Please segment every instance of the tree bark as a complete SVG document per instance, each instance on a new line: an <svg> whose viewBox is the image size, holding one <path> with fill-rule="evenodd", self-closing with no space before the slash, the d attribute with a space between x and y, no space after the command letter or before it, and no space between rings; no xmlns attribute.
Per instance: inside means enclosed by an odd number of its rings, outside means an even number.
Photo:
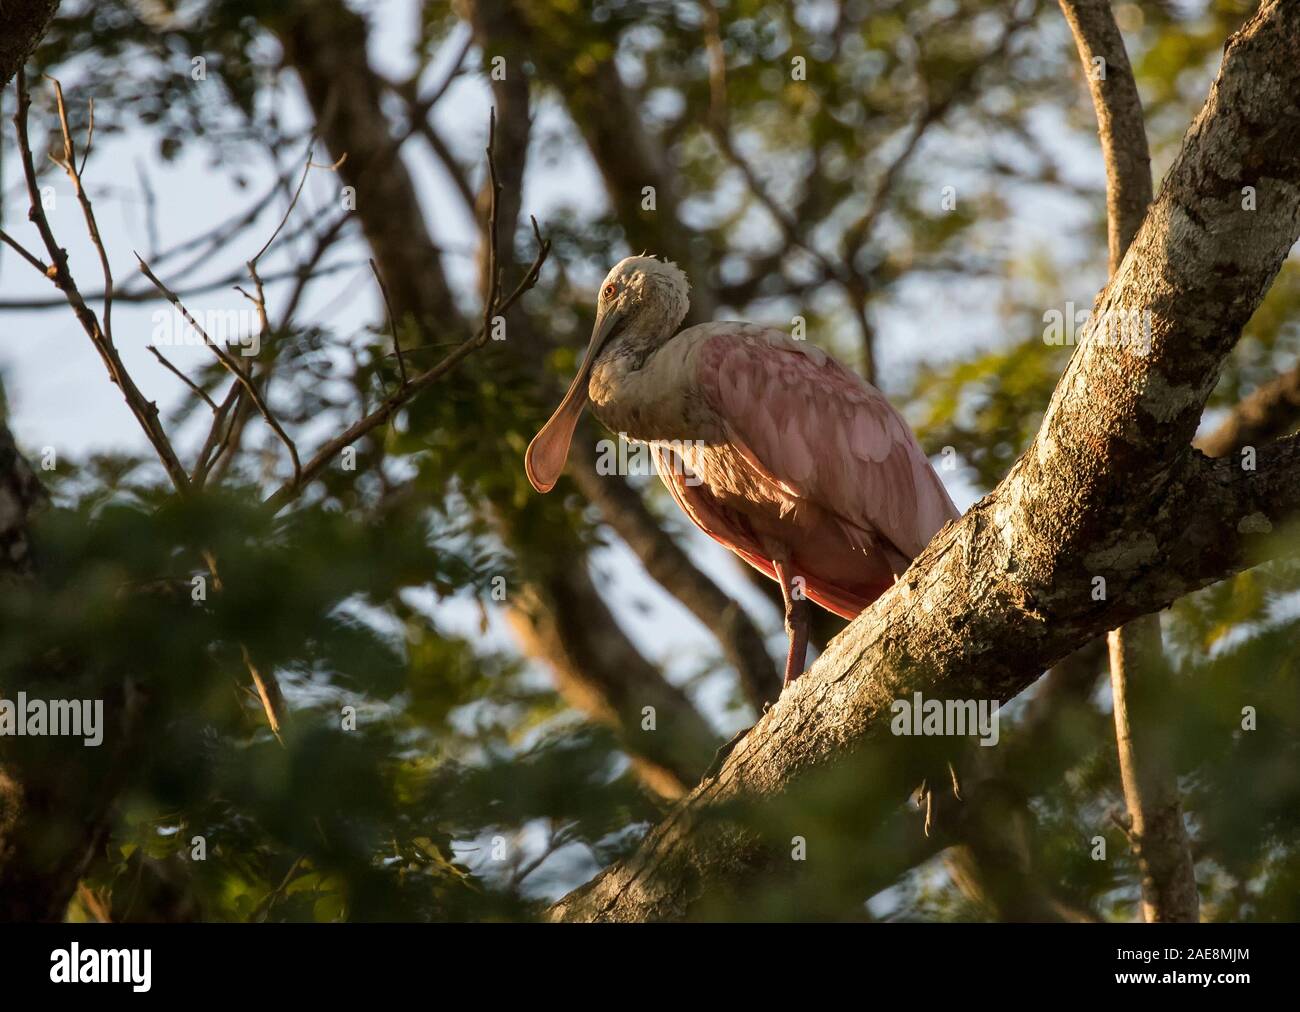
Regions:
<svg viewBox="0 0 1300 1012"><path fill-rule="evenodd" d="M0 88L5 87L35 49L55 16L60 0L24 0L24 2L0 5Z"/></svg>

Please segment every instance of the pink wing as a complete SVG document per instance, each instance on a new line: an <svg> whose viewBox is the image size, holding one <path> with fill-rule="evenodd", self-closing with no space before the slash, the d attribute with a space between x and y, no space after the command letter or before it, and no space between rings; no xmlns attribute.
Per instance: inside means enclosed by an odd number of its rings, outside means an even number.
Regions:
<svg viewBox="0 0 1300 1012"><path fill-rule="evenodd" d="M658 472L677 503L697 527L771 579L779 580L771 559L767 557L744 517L722 506L705 490L688 482L686 467L674 450L659 445L655 450ZM805 591L811 600L846 619L853 619L888 585L878 588L875 594L856 594L812 574L802 574L806 581Z"/></svg>
<svg viewBox="0 0 1300 1012"><path fill-rule="evenodd" d="M707 324L693 330L711 331L701 350L698 378L703 395L725 424L728 438L755 468L796 497L813 501L851 526L881 535L908 561L916 557L945 522L960 515L904 419L876 389L816 347L792 340L781 332L746 324Z"/></svg>

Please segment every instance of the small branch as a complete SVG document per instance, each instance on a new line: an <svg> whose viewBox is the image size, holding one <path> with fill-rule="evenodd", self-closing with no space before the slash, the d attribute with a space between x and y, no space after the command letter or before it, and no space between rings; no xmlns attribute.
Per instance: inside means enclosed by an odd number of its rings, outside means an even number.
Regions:
<svg viewBox="0 0 1300 1012"><path fill-rule="evenodd" d="M271 246L286 224L299 199L311 168L326 168L332 171L336 171L343 165L347 158L346 152L340 156L332 165L318 164L312 160L312 152L309 148L308 154L301 177L283 216L272 234L265 243L251 259L250 264L255 266Z"/></svg>
<svg viewBox="0 0 1300 1012"><path fill-rule="evenodd" d="M482 327L474 337L462 343L433 367L417 375L375 410L356 422L345 431L329 441L302 467L301 474L294 480L286 483L265 501L264 506L276 513L299 495L310 481L325 469L341 450L388 421L397 411L417 394L448 373L467 357L487 342L490 331ZM494 312L486 312L487 318L505 313L535 284L551 248L550 241L542 237L535 219L531 219L539 251L524 276L511 294L499 303Z"/></svg>
<svg viewBox="0 0 1300 1012"><path fill-rule="evenodd" d="M31 101L24 73L20 68L18 75L18 102L14 117L20 156L29 196L29 218L35 226L51 259L51 265L42 272L64 295L82 327L99 353L112 380L117 385L178 492L188 494L190 487L189 478L158 418L158 406L143 396L124 367L109 334L86 303L68 269L66 252L55 239L41 202L28 131L27 116ZM71 173L108 282L105 303L106 316L111 308L111 277L103 244L100 240L89 201L81 188L79 174L72 168ZM71 137L65 126L65 150L68 166L73 166Z"/></svg>
<svg viewBox="0 0 1300 1012"><path fill-rule="evenodd" d="M78 176L83 173L86 165L93 142L94 132L94 99L92 97L88 99L88 121L86 145L82 157L81 165L78 171Z"/></svg>
<svg viewBox="0 0 1300 1012"><path fill-rule="evenodd" d="M243 370L224 347L213 341L175 294L169 290L161 280L157 278L144 260L136 253L139 268L163 295L182 315L186 322L202 336L204 342L243 387L263 418L288 450L293 464L295 481L300 478L302 469L297 449L293 441L282 427L269 408L250 375Z"/></svg>
<svg viewBox="0 0 1300 1012"><path fill-rule="evenodd" d="M1152 198L1150 158L1141 102L1123 41L1108 0L1058 0L1072 32L1098 120L1098 131L1106 167L1107 188L1109 271L1114 274L1145 217Z"/></svg>
<svg viewBox="0 0 1300 1012"><path fill-rule="evenodd" d="M283 696L277 679L269 671L265 677L254 663L245 644L240 644L243 659L253 681L272 732L283 746L283 740L280 735L285 709Z"/></svg>
<svg viewBox="0 0 1300 1012"><path fill-rule="evenodd" d="M100 235L91 202L83 187L81 173L85 166L93 134L93 100L90 105L90 123L87 141L87 148L82 159L82 170L77 169L74 143L71 136L61 85L57 79L47 78L52 82L55 92L56 102L64 146L64 154L62 160L51 158L66 172L73 184L74 190L86 221L88 233L99 257L104 278L103 329L108 340L112 342L112 323L113 279L105 246Z"/></svg>
<svg viewBox="0 0 1300 1012"><path fill-rule="evenodd" d="M208 394L175 366L153 345L149 345L148 349L161 364L176 376L197 395L207 403L214 413L218 411L218 407Z"/></svg>
<svg viewBox="0 0 1300 1012"><path fill-rule="evenodd" d="M1109 633L1111 679L1118 755L1128 815L1128 836L1140 869L1143 913L1145 922L1198 922L1199 904L1194 865L1179 799L1175 772L1167 762L1170 746L1161 714L1166 707L1171 683L1163 655L1158 614L1153 613Z"/></svg>
<svg viewBox="0 0 1300 1012"><path fill-rule="evenodd" d="M244 272L232 272L217 279L174 289L180 297L186 298L228 288L240 280ZM23 298L0 300L0 311L21 310L45 310L64 305L66 300L59 298ZM146 303L162 300L162 295L152 288L135 290L118 286L113 293L115 303ZM314 272L308 280L317 280L336 273L352 271L363 265L364 261L347 260L324 266ZM302 265L264 274L263 279L266 284L291 279L300 281L304 279ZM86 300L101 299L104 294L101 290L83 294ZM157 259L151 259L151 263L158 264Z"/></svg>
<svg viewBox="0 0 1300 1012"><path fill-rule="evenodd" d="M50 276L50 268L5 231L0 228L0 240L10 246L32 266L41 273Z"/></svg>
<svg viewBox="0 0 1300 1012"><path fill-rule="evenodd" d="M394 347L394 352L400 372L401 384L403 388L408 384L408 377L403 353L396 329L396 324L387 288L380 273L373 257L368 261L381 292L385 306Z"/></svg>
<svg viewBox="0 0 1300 1012"><path fill-rule="evenodd" d="M213 465L224 450L230 438L230 429L225 425L231 410L239 400L243 390L237 381L232 381L230 388L214 416L212 424L204 443L197 456L192 480L195 487L200 489L204 486Z"/></svg>

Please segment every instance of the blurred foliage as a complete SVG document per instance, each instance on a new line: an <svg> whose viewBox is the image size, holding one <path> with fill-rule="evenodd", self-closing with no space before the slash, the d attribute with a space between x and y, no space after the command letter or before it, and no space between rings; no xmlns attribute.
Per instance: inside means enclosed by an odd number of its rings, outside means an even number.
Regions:
<svg viewBox="0 0 1300 1012"><path fill-rule="evenodd" d="M80 698L146 686L153 718L109 839L70 912L71 918L276 920L521 919L632 848L659 811L611 735L575 717L544 676L502 644L497 587L538 558L559 560L610 538L572 496L532 497L517 462L556 392L528 367L488 349L359 447L356 470L331 468L296 507L273 519L258 504L290 472L271 435L255 425L247 452L215 490L181 503L166 493L153 462L124 453L96 455L49 473L55 505L38 523L41 570L31 594L1 596L0 673L6 689L36 670ZM717 141L704 3L520 0L531 34L526 56L538 106L568 115L537 120L530 173L581 143L582 91L598 63L615 56L658 149L679 175L683 227L726 314L782 326L802 313L814 338L850 361L902 362L878 377L943 464L944 479L977 494L993 487L1031 440L1071 350L1043 342L1046 311L1088 305L1105 275L1104 199L1094 120L1071 40L1055 4L952 0L716 3L730 138L764 190L797 218L801 241L792 244ZM1300 919L1297 637L1300 572L1274 563L1181 600L1164 621L1180 689L1167 710L1209 919ZM287 6L270 0L102 0L66 3L34 62L73 94L96 96L96 132L147 137L163 160L192 150L239 184L253 159L282 174L311 131L286 122L297 88L267 27ZM1122 803L1101 665L1045 737L1025 702L1012 706L1004 735L1033 754L1000 771L1032 816L1039 876L1059 897L1102 918L1133 919L1138 883L1127 843L1108 815ZM976 918L985 915L933 858L911 868L899 840L827 815L852 810L870 771L833 776L800 810L775 805L758 824L808 836L815 859L796 887L762 888L720 917ZM1160 2L1115 4L1146 102L1155 170L1167 166L1248 3ZM256 365L276 372L275 409L296 434L339 427L399 381L383 332L335 333L324 313L266 334ZM524 314L558 383L591 321L591 285L622 252L629 229L609 199L599 207L561 205L544 225L556 251ZM1224 373L1211 406L1224 408L1296 360L1300 273L1289 261ZM463 36L453 4L423 2L410 50L419 83L440 78L431 65ZM938 302L963 329L941 356L898 344L889 327ZM292 713L278 741L268 730L241 654L282 681ZM1059 243L1023 243L1026 217L1060 220ZM479 127L467 125L447 142L466 161L482 149ZM208 410L196 400L167 421L190 426ZM855 225L888 181L878 217L862 232ZM918 121L928 123L911 157L894 166ZM38 91L32 121L50 124L48 97ZM355 5L376 19L393 17L383 2ZM214 391L223 375L215 364L196 379ZM731 674L712 652L692 667ZM952 213L939 210L944 186L960 194ZM1090 858L1097 835L1106 838L1109 860ZM898 865L892 881L874 882L869 872ZM1257 713L1257 730L1241 730L1245 706ZM792 79L791 60L803 56L807 79ZM494 521L511 514L509 540Z"/></svg>

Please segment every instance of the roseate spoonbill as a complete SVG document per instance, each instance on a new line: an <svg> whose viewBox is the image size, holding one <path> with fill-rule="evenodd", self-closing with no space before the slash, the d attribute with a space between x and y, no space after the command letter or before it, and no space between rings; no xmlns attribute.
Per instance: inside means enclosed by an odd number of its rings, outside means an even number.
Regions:
<svg viewBox="0 0 1300 1012"><path fill-rule="evenodd" d="M674 263L643 255L625 258L608 273L601 287L593 333L579 370L559 407L527 447L526 472L535 490L548 493L561 475L581 411L590 402L598 419L612 431L652 445L661 478L694 525L781 585L789 644L784 685L804 671L809 625L807 598L842 617L853 618L890 586L944 524L960 515L905 421L879 391L823 351L777 330L742 322L705 323L676 332L688 310L688 279Z"/></svg>

